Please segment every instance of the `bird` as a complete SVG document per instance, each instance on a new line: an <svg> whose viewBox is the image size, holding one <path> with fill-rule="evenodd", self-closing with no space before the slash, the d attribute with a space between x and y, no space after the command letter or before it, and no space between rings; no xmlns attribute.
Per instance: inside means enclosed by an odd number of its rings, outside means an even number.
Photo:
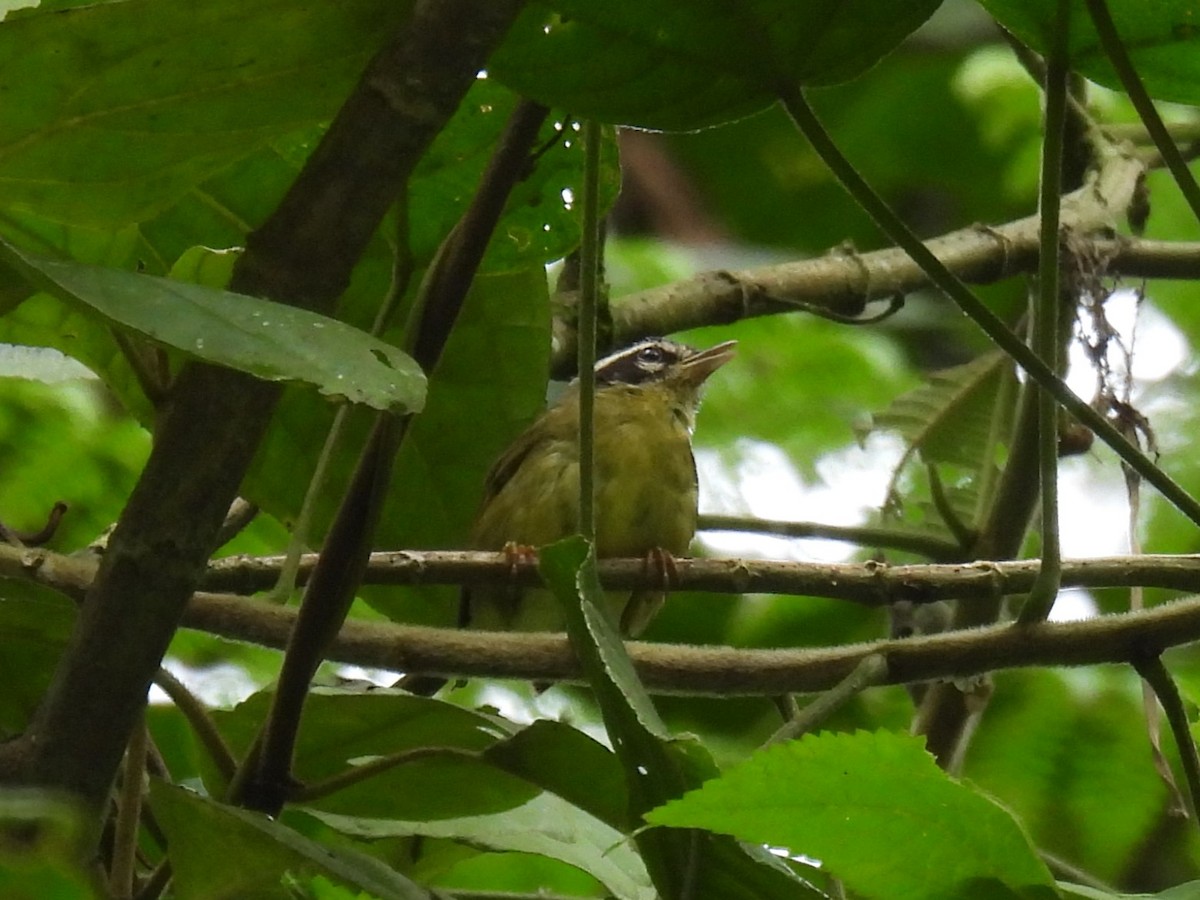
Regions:
<svg viewBox="0 0 1200 900"><path fill-rule="evenodd" d="M664 582L674 557L684 555L697 529L698 485L691 440L702 388L709 377L735 355L736 340L699 350L662 337L642 339L595 362L594 419L595 548L598 557L642 557L662 565ZM483 499L470 534L471 548L524 553L579 531L579 438L580 392L577 378L551 406L499 456L486 477ZM558 605L548 591L510 586L464 587L460 600L459 625L473 629L519 631L559 631L564 627ZM662 605L663 589L608 593L610 612L626 637L638 637Z"/></svg>

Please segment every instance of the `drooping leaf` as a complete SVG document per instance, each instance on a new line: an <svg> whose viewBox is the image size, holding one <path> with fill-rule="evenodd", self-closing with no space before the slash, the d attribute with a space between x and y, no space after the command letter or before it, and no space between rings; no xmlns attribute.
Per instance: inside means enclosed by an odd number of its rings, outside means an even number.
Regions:
<svg viewBox="0 0 1200 900"><path fill-rule="evenodd" d="M1193 0L1157 0L1153 4L1140 0L1106 0L1117 30L1136 70L1151 95L1158 99L1194 104L1200 102L1200 23ZM1037 51L1046 52L1050 47L1056 19L1055 5L1037 0L982 0L982 5L1006 28ZM1122 91L1122 86L1104 52L1083 0L1072 0L1068 51L1072 68L1107 87Z"/></svg>
<svg viewBox="0 0 1200 900"><path fill-rule="evenodd" d="M671 738L644 686L640 682L618 632L608 615L590 544L577 535L540 550L539 570L561 605L571 643L600 706L606 728L624 770L630 805L630 819L635 823L648 811L717 774L709 751L695 741ZM635 839L657 892L669 900L685 897L701 900L728 900L823 896L759 848L743 846L723 835L670 828L636 832Z"/></svg>
<svg viewBox="0 0 1200 900"><path fill-rule="evenodd" d="M112 322L196 358L238 369L266 380L299 381L314 385L327 396L400 412L419 410L424 403L424 377L415 363L398 349L339 321L301 309L198 285L36 256L0 240L0 259L39 287L65 301L84 305Z"/></svg>
<svg viewBox="0 0 1200 900"><path fill-rule="evenodd" d="M780 82L823 85L851 79L878 61L937 8L940 0L905 0L891 3L885 16L868 0L795 3L788 0L751 0L733 5L716 0L680 4L665 0L620 0L599 5L579 0L542 0L530 4L490 63L490 71L520 94L608 122L667 130L694 129L745 116L773 102Z"/></svg>
<svg viewBox="0 0 1200 900"><path fill-rule="evenodd" d="M994 882L1008 889L1004 896L1055 897L1052 879L1013 817L990 799L942 773L925 750L920 738L883 732L809 735L800 740L772 746L688 795L646 815L648 821L664 825L706 828L816 858L859 897L899 900L985 896L972 890Z"/></svg>
<svg viewBox="0 0 1200 900"><path fill-rule="evenodd" d="M906 458L918 452L927 463L946 463L975 470L995 438L997 397L1004 381L1013 379L1013 369L1006 356L997 351L985 354L966 364L933 373L924 385L897 398L883 411L874 416L874 427L898 431L910 446Z"/></svg>
<svg viewBox="0 0 1200 900"><path fill-rule="evenodd" d="M929 494L941 493L941 501L923 498L905 502L910 508L920 510L922 522L914 523L920 530L947 533L947 509L955 520L949 524L952 532L973 527L987 508L998 470L1001 448L1007 442L1014 412L1016 380L1012 364L1004 354L995 350L963 365L933 373L925 384L896 398L887 409L874 417L874 427L898 431L907 443L905 452L895 467L888 496L894 499L899 494L898 485L910 461L917 456L928 466Z"/></svg>

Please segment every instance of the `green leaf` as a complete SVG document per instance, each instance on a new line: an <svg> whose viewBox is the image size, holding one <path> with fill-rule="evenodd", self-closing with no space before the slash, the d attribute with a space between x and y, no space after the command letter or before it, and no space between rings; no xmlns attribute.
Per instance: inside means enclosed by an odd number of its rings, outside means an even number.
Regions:
<svg viewBox="0 0 1200 900"><path fill-rule="evenodd" d="M1077 865L1102 880L1118 882L1140 856L1147 835L1161 817L1168 793L1151 760L1136 676L1129 671L1116 668L1068 673L1057 671L1009 672L996 676L996 694L980 726L965 763L965 774L983 789L1000 800L1017 815L1038 846Z"/></svg>
<svg viewBox="0 0 1200 900"><path fill-rule="evenodd" d="M39 287L68 302L83 304L115 323L196 358L238 369L265 380L305 381L331 397L398 412L419 410L424 402L424 378L414 361L396 348L339 321L301 309L207 287L31 255L0 240L0 259Z"/></svg>
<svg viewBox="0 0 1200 900"><path fill-rule="evenodd" d="M682 794L717 772L708 751L696 742L672 739L635 671L614 624L608 619L604 594L596 574L594 555L587 541L576 535L539 550L539 570L562 606L570 641L600 706L606 729L624 769L632 820L637 822L646 811ZM758 849L744 848L723 836L670 829L637 831L635 839L655 886L663 898L689 897L698 900L816 896L820 894Z"/></svg>
<svg viewBox="0 0 1200 900"><path fill-rule="evenodd" d="M1194 0L1158 0L1150 4L1143 0L1108 0L1107 4L1115 25L1134 66L1150 94L1159 99L1193 104L1200 103L1200 25ZM1056 15L1054 5L1040 0L982 0L982 5L1006 28L1038 52L1047 52L1051 43ZM1072 0L1068 51L1073 69L1106 86L1119 91L1123 88L1104 53L1083 0Z"/></svg>
<svg viewBox="0 0 1200 900"><path fill-rule="evenodd" d="M6 687L0 694L0 741L19 735L28 725L49 684L60 654L65 646L76 617L74 604L62 596L52 594L46 589L18 582L12 583L0 578L0 631L5 649L0 658L0 680Z"/></svg>
<svg viewBox="0 0 1200 900"><path fill-rule="evenodd" d="M975 471L995 441L997 406L997 397L1004 383L1016 381L1013 367L1005 354L997 351L985 354L966 364L932 373L926 384L895 399L888 408L874 417L874 428L897 430L910 445L900 466L918 451L926 462L952 464Z"/></svg>
<svg viewBox="0 0 1200 900"><path fill-rule="evenodd" d="M408 758L364 780L349 785L310 804L333 812L390 818L439 819L506 810L527 801L538 791L523 780L488 764L480 752L510 733L513 726L505 721L434 700L384 688L366 692L316 687L306 700L304 720L295 751L294 776L308 786L378 759L398 754L411 754ZM272 693L259 692L230 711L215 711L212 716L236 755L245 754L267 713ZM441 752L426 752L427 748L438 748Z"/></svg>
<svg viewBox="0 0 1200 900"><path fill-rule="evenodd" d="M1006 355L995 350L963 365L932 373L925 384L896 398L886 410L876 415L872 427L897 430L907 442L906 451L894 468L888 496L898 495L898 486L910 461L917 455L931 468L930 481L936 475L948 505L964 528L976 526L990 505L998 471L1001 446L1009 434L1014 413L1017 382L1013 366ZM923 516L923 522L913 524L943 535L947 530L942 513L930 500L905 498L905 505ZM950 467L951 478L943 477L942 467Z"/></svg>
<svg viewBox="0 0 1200 900"><path fill-rule="evenodd" d="M870 0L825 0L800 4L787 0L749 0L736 4L707 0L681 4L667 0L615 0L599 5L581 0L546 0L530 3L489 65L489 71L517 92L601 121L668 130L696 129L744 116L773 102L780 82L823 85L851 79L877 62L936 9L940 0L900 0L890 3L885 17Z"/></svg>
<svg viewBox="0 0 1200 900"><path fill-rule="evenodd" d="M0 795L0 896L17 899L52 898L56 900L94 900L93 880L84 863L93 856L87 844L88 833L82 812L63 795L35 789L19 789L9 786Z"/></svg>
<svg viewBox="0 0 1200 900"><path fill-rule="evenodd" d="M490 747L484 752L488 761L570 802L615 828L629 829L628 794L619 762L612 752L576 728L551 720L538 720L513 736Z"/></svg>
<svg viewBox="0 0 1200 900"><path fill-rule="evenodd" d="M274 137L330 118L380 40L406 19L412 4L355 0L334 4L273 0L248 5L231 0L195 4L187 0L122 0L57 11L37 11L0 21L0 83L7 113L0 121L0 190L7 202L70 222L98 225L123 224L145 218L212 174Z"/></svg>
<svg viewBox="0 0 1200 900"><path fill-rule="evenodd" d="M671 739L648 694L638 678L615 625L609 618L590 545L580 537L570 537L542 549L539 555L539 570L561 605L572 644L604 714L606 726L625 764L643 765L662 753L660 742ZM633 756L622 755L623 747ZM656 776L652 774L647 779L653 781ZM646 759L635 758L644 753Z"/></svg>
<svg viewBox="0 0 1200 900"><path fill-rule="evenodd" d="M946 776L927 753L920 738L883 732L853 734L825 734L771 747L684 797L646 815L649 822L676 827L705 828L814 857L858 896L899 900L982 896L967 887L993 880L1016 891L1044 887L1052 898L1051 878L1013 817L991 800Z"/></svg>
<svg viewBox="0 0 1200 900"><path fill-rule="evenodd" d="M485 850L535 853L565 862L591 874L618 897L630 900L652 900L655 895L644 866L626 836L556 796L543 793L517 808L500 813L432 821L427 820L371 819L306 810L318 819L348 835L369 839L414 835L455 840Z"/></svg>
<svg viewBox="0 0 1200 900"><path fill-rule="evenodd" d="M182 900L281 896L284 877L326 876L337 883L366 892L382 900L428 900L430 894L370 856L325 847L261 814L227 806L155 779L150 784L151 806L168 839L174 894Z"/></svg>

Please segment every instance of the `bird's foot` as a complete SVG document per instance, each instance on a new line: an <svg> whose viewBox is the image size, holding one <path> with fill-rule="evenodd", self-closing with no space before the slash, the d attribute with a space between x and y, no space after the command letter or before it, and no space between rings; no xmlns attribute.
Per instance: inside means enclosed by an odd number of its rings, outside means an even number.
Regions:
<svg viewBox="0 0 1200 900"><path fill-rule="evenodd" d="M520 565L536 565L539 559L537 548L531 545L523 544L513 541L509 541L504 544L501 552L505 555L509 568L511 578L515 579Z"/></svg>
<svg viewBox="0 0 1200 900"><path fill-rule="evenodd" d="M644 557L644 572L649 576L652 572L657 578L657 582L654 586L655 589L666 592L670 590L673 582L678 580L678 572L675 558L673 554L661 547L656 547L649 550Z"/></svg>

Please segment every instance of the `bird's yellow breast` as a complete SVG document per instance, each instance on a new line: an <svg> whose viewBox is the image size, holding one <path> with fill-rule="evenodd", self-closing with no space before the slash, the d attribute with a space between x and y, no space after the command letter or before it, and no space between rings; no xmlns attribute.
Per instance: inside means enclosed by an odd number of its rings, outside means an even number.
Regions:
<svg viewBox="0 0 1200 900"><path fill-rule="evenodd" d="M597 394L596 423L596 511L597 551L600 556L639 556L659 547L675 555L685 555L696 528L697 504L696 473L690 445L690 410L678 409L678 400L662 388L616 388ZM630 391L638 393L633 403L618 395Z"/></svg>
<svg viewBox="0 0 1200 900"><path fill-rule="evenodd" d="M693 400L659 387L614 385L596 393L595 463L597 551L600 556L641 556L658 547L678 556L685 554L696 527L697 493L695 468L690 445ZM553 408L541 424L537 441L527 449L511 475L482 510L474 532L474 545L483 548L498 548L510 541L537 547L578 531L578 402Z"/></svg>

